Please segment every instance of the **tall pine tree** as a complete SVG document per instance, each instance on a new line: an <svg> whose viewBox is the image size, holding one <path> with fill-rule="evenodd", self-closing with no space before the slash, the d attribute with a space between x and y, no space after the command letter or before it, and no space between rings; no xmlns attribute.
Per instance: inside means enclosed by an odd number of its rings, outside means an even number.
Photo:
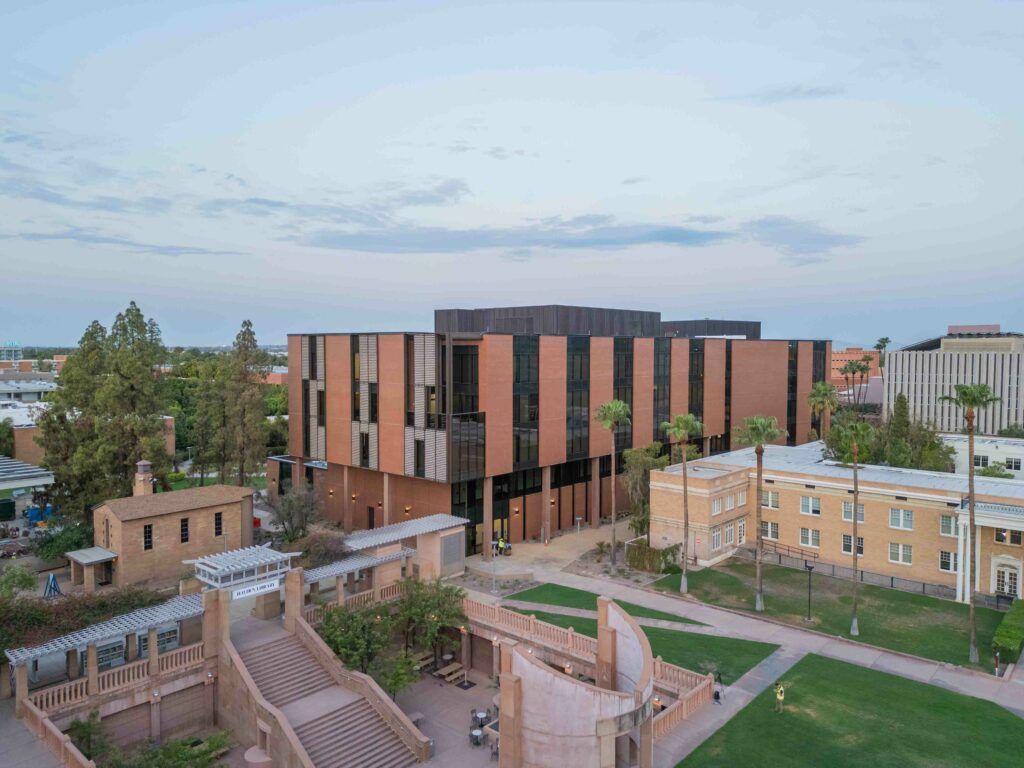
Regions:
<svg viewBox="0 0 1024 768"><path fill-rule="evenodd" d="M226 380L224 389L226 402L225 412L227 427L227 454L235 468L238 485L245 485L249 477L257 472L266 457L266 438L267 424L264 408L264 387L270 368L270 358L258 345L251 321L245 319L226 361Z"/></svg>

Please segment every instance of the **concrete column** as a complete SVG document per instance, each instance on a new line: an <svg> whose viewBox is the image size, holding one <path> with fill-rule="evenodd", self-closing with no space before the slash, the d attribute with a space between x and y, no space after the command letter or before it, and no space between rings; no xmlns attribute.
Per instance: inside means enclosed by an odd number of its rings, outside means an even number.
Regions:
<svg viewBox="0 0 1024 768"><path fill-rule="evenodd" d="M24 713L24 701L27 699L29 691L28 680L28 668L27 664L22 664L15 667L15 713L18 718L22 717Z"/></svg>
<svg viewBox="0 0 1024 768"><path fill-rule="evenodd" d="M599 688L614 690L616 683L616 631L608 625L608 608L610 601L607 597L599 597L597 601L598 615L598 643L595 672L596 684Z"/></svg>
<svg viewBox="0 0 1024 768"><path fill-rule="evenodd" d="M154 677L159 674L159 652L157 634L156 628L150 628L148 631L148 646L149 676Z"/></svg>
<svg viewBox="0 0 1024 768"><path fill-rule="evenodd" d="M973 556L975 560L975 581L974 588L976 592L981 591L981 573L982 569L981 546L981 532L980 525L976 525L975 529L972 534L974 541L974 549ZM970 597L968 593L968 602Z"/></svg>
<svg viewBox="0 0 1024 768"><path fill-rule="evenodd" d="M551 500L551 479L550 466L546 466L542 468L542 484L541 503L542 525L541 535L544 545L548 544L551 534L551 513L552 509Z"/></svg>
<svg viewBox="0 0 1024 768"><path fill-rule="evenodd" d="M493 477L484 477L483 500L483 533L482 554L483 560L487 562L491 561L492 555L493 525Z"/></svg>
<svg viewBox="0 0 1024 768"><path fill-rule="evenodd" d="M279 589L256 596L255 604L252 611L252 615L257 618L266 620L275 618L281 615L281 599Z"/></svg>
<svg viewBox="0 0 1024 768"><path fill-rule="evenodd" d="M126 635L125 639L126 651L126 657L128 664L138 659L138 651L137 634L133 632Z"/></svg>
<svg viewBox="0 0 1024 768"><path fill-rule="evenodd" d="M84 589L85 593L90 594L95 592L96 585L95 570L95 565L84 565Z"/></svg>
<svg viewBox="0 0 1024 768"><path fill-rule="evenodd" d="M495 682L499 680L501 673L500 663L501 659L501 649L499 643L492 641L492 676Z"/></svg>
<svg viewBox="0 0 1024 768"><path fill-rule="evenodd" d="M210 590L203 593L201 597L203 609L202 626L203 654L204 659L216 658L219 654L220 640L220 628L221 594L227 594L217 590Z"/></svg>
<svg viewBox="0 0 1024 768"><path fill-rule="evenodd" d="M161 744L161 719L160 698L157 696L150 699L150 737L152 741L158 745Z"/></svg>
<svg viewBox="0 0 1024 768"><path fill-rule="evenodd" d="M345 603L345 587L347 579L347 576L336 576L336 604L342 607Z"/></svg>
<svg viewBox="0 0 1024 768"><path fill-rule="evenodd" d="M389 473L383 473L383 509L382 513L383 519L383 525L388 525L393 522L391 512L391 498L390 477Z"/></svg>
<svg viewBox="0 0 1024 768"><path fill-rule="evenodd" d="M76 649L71 649L66 652L66 673L69 680L74 680L79 678L80 674L80 663L78 650Z"/></svg>
<svg viewBox="0 0 1024 768"><path fill-rule="evenodd" d="M351 533L353 526L353 518L355 501L352 497L350 482L349 467L346 465L342 465L342 479L343 513L343 528L346 533Z"/></svg>
<svg viewBox="0 0 1024 768"><path fill-rule="evenodd" d="M89 695L99 695L97 647L94 643L87 646L86 666L87 680L87 691Z"/></svg>
<svg viewBox="0 0 1024 768"><path fill-rule="evenodd" d="M309 584L308 599L305 601L310 604L314 604L319 596L320 590L320 586L319 582L313 582Z"/></svg>
<svg viewBox="0 0 1024 768"><path fill-rule="evenodd" d="M614 723L611 719L599 720L596 728L596 732L599 742L599 768L615 768L616 764L616 732L614 728Z"/></svg>
<svg viewBox="0 0 1024 768"><path fill-rule="evenodd" d="M967 582L965 576L968 571L966 536L967 525L958 524L957 553L958 551L956 582L956 599L963 603L967 602L965 586Z"/></svg>
<svg viewBox="0 0 1024 768"><path fill-rule="evenodd" d="M461 662L463 666L467 671L472 668L472 636L467 630L463 629L460 633L461 645Z"/></svg>
<svg viewBox="0 0 1024 768"><path fill-rule="evenodd" d="M287 572L285 578L285 603L284 626L287 631L294 632L297 618L302 615L304 596L303 568L296 568Z"/></svg>
<svg viewBox="0 0 1024 768"><path fill-rule="evenodd" d="M522 689L520 677L510 672L502 672L500 680L499 730L502 735L499 757L499 768L520 768L522 764L522 715L521 711L522 701Z"/></svg>
<svg viewBox="0 0 1024 768"><path fill-rule="evenodd" d="M653 768L653 747L654 743L653 722L653 712L652 715L642 722L639 727L639 754L638 756L639 768Z"/></svg>
<svg viewBox="0 0 1024 768"><path fill-rule="evenodd" d="M590 493L590 506L589 504L590 525L595 528L600 526L601 489L600 468L600 458L591 458L591 478L589 487Z"/></svg>
<svg viewBox="0 0 1024 768"><path fill-rule="evenodd" d="M8 663L5 661L0 663L0 699L10 698L13 694L10 679L10 668Z"/></svg>

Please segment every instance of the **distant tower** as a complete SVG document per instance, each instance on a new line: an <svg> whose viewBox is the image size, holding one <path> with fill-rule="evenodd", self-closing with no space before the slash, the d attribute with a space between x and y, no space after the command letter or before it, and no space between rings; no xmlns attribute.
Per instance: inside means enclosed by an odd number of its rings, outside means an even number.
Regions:
<svg viewBox="0 0 1024 768"><path fill-rule="evenodd" d="M0 361L17 362L22 359L22 350L20 346L17 342L5 342L0 348Z"/></svg>

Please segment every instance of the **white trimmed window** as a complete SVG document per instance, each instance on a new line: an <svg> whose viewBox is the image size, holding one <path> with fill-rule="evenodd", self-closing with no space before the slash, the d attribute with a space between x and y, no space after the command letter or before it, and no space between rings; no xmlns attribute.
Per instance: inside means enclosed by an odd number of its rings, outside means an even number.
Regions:
<svg viewBox="0 0 1024 768"><path fill-rule="evenodd" d="M820 497L806 496L801 496L800 510L801 514L821 516L821 508Z"/></svg>
<svg viewBox="0 0 1024 768"><path fill-rule="evenodd" d="M1005 466L1006 470L1011 471L1021 471L1022 462L1021 458L1006 458L1005 462Z"/></svg>
<svg viewBox="0 0 1024 768"><path fill-rule="evenodd" d="M958 554L955 552L940 551L939 568L942 571L954 573L958 571Z"/></svg>
<svg viewBox="0 0 1024 768"><path fill-rule="evenodd" d="M742 545L745 543L746 535L746 521L740 521L737 525L737 534L738 544Z"/></svg>
<svg viewBox="0 0 1024 768"><path fill-rule="evenodd" d="M802 527L800 530L800 536L801 546L816 548L820 547L820 529L811 529Z"/></svg>
<svg viewBox="0 0 1024 768"><path fill-rule="evenodd" d="M853 537L849 534L842 534L842 551L846 554L852 554L852 545ZM863 537L859 536L857 538L857 554L859 557L864 555L864 541Z"/></svg>
<svg viewBox="0 0 1024 768"><path fill-rule="evenodd" d="M848 522L852 522L853 506L853 501L844 501L842 509L842 519ZM857 504L857 519L858 523L863 523L865 519L864 514L864 504Z"/></svg>
<svg viewBox="0 0 1024 768"><path fill-rule="evenodd" d="M986 455L980 455L976 454L974 457L974 466L977 468L987 468L989 465L989 457Z"/></svg>
<svg viewBox="0 0 1024 768"><path fill-rule="evenodd" d="M762 507L779 510L779 491L762 491Z"/></svg>
<svg viewBox="0 0 1024 768"><path fill-rule="evenodd" d="M775 522L762 521L761 526L761 535L763 539L778 540L779 536L779 524Z"/></svg>
<svg viewBox="0 0 1024 768"><path fill-rule="evenodd" d="M733 524L728 524L725 528L725 543L727 546L735 544L734 543L735 530Z"/></svg>
<svg viewBox="0 0 1024 768"><path fill-rule="evenodd" d="M1021 545L1022 541L1022 532L1019 530L1010 530L1002 528L998 528L994 530L994 542L1004 544L1008 543L1014 545Z"/></svg>
<svg viewBox="0 0 1024 768"><path fill-rule="evenodd" d="M747 490L740 490L737 495L737 506L744 506L747 502Z"/></svg>
<svg viewBox="0 0 1024 768"><path fill-rule="evenodd" d="M722 535L721 528L714 528L712 531L711 549L714 551L720 550L722 546Z"/></svg>
<svg viewBox="0 0 1024 768"><path fill-rule="evenodd" d="M732 511L735 507L735 499L734 495L730 494L725 497L725 511Z"/></svg>
<svg viewBox="0 0 1024 768"><path fill-rule="evenodd" d="M712 516L721 514L722 510L722 498L714 498L712 501L712 508L711 512Z"/></svg>
<svg viewBox="0 0 1024 768"><path fill-rule="evenodd" d="M912 546L908 544L889 543L889 562L912 565Z"/></svg>
<svg viewBox="0 0 1024 768"><path fill-rule="evenodd" d="M940 515L940 535L954 537L958 535L956 523L954 516L950 515Z"/></svg>
<svg viewBox="0 0 1024 768"><path fill-rule="evenodd" d="M890 520L889 524L890 528L906 530L913 530L913 511L908 509L890 508Z"/></svg>

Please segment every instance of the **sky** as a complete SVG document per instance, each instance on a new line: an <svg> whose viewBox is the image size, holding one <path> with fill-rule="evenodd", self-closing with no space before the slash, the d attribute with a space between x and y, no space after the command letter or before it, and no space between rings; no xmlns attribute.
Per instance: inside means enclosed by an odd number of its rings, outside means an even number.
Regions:
<svg viewBox="0 0 1024 768"><path fill-rule="evenodd" d="M656 310L669 320L708 317L761 320L766 338L832 338L839 347L890 336L896 346L939 335L952 323L1000 323L1005 330L1024 330L1024 1L904 2L499 2L55 2L0 2L0 342L73 345L93 318L106 324L132 299L159 322L168 345L226 345L247 317L263 343L282 343L289 332L432 329L434 308L557 303Z"/></svg>

